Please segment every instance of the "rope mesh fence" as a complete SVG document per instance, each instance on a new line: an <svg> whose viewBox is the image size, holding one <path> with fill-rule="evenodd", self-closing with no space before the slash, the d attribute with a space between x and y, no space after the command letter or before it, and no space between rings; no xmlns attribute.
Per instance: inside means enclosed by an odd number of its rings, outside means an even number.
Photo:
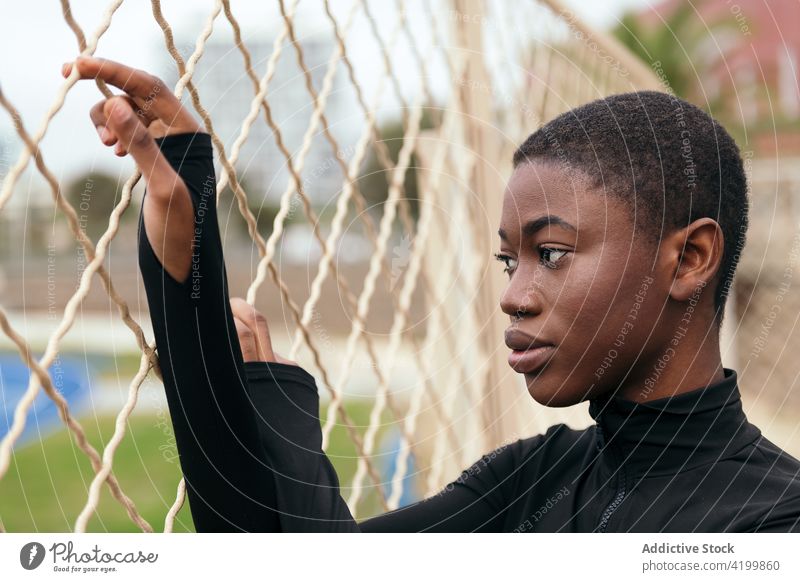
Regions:
<svg viewBox="0 0 800 582"><path fill-rule="evenodd" d="M246 288L246 301L280 303L290 343L287 358L298 361L314 375L327 403L322 421L323 449L330 452L332 431L343 428L355 452L353 477L341 487L353 515L399 507L410 476L422 484L422 495L434 494L479 456L517 438L529 436L574 413L544 409L529 400L518 377L508 369L502 338L504 320L497 307L504 276L491 259L503 185L515 147L546 120L577 105L605 95L658 86L658 80L611 39L593 31L555 1L481 2L470 0L331 3L327 0L277 0L264 9L274 30L268 52L244 33L233 2L217 0L194 31L195 41L180 44L159 0L151 1L151 14L177 77L173 91L195 110L213 140L218 166L218 205L229 205L245 222L255 263ZM175 483L177 494L157 528L142 517L133 492L114 473L115 454L126 438L145 381L161 379L154 342L105 266L125 214L130 212L140 173L130 175L98 241L91 241L41 146L78 80L74 72L61 86L35 131L0 87L0 104L12 121L21 148L0 189L0 211L25 188L21 177L32 163L49 186L58 221L65 223L87 259L75 291L59 309L61 317L40 358L0 305L0 325L31 374L0 447L0 480L8 474L32 404L41 390L55 403L80 452L90 460L93 474L81 512L73 517L75 531L86 531L106 487L138 529L172 531L186 491L183 482ZM142 355L109 439L97 450L48 373L97 278ZM212 45L222 29L230 39L226 63L236 62L249 88L238 110L204 100L203 85L215 75ZM110 1L95 29L86 31L66 0L60 0L64 22L74 36L78 54L103 56L98 43L126 25L117 17L124 0ZM285 280L280 249L291 224L306 224L320 255L300 284ZM263 193L248 187L248 170L256 171L260 156L247 153L253 137L256 151L269 152L277 212L265 224L255 205ZM329 346L318 324L334 296L348 323L339 350ZM368 256L356 277L337 255L346 236L358 233ZM367 401L367 424L358 424L351 413L355 375L374 387ZM295 84L291 129L278 112L287 106L280 87L288 66ZM387 427L398 431L389 473L379 467L387 455L378 445ZM320 204L320 153L339 186ZM367 165L384 183L385 197L376 202L364 185ZM313 35L299 11L311 3L316 16ZM234 131L216 124L221 115L238 116ZM386 118L398 119L399 134L385 135ZM352 107L343 123L335 110L344 100ZM373 66L358 65L371 53ZM98 82L101 97L112 93ZM315 33L328 41L313 45Z"/></svg>

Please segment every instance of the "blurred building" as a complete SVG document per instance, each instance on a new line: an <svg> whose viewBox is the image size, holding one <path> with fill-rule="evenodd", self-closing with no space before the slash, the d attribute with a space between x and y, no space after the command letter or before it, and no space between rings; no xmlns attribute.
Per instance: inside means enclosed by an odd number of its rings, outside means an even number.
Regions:
<svg viewBox="0 0 800 582"><path fill-rule="evenodd" d="M696 2L666 0L642 12L626 15L614 33L654 69L674 92L711 112L734 135L741 150L750 189L750 227L728 303L729 315L723 329L722 360L740 372L743 388L750 393L748 402L761 404L765 414L753 420L774 434L786 429L785 442L798 441L795 421L790 422L778 414L800 404L800 373L794 355L800 346L800 296L796 288L800 282L800 88L797 75L800 62L800 3L795 0L700 0Z"/></svg>
<svg viewBox="0 0 800 582"><path fill-rule="evenodd" d="M800 4L797 0L736 0L708 0L688 3L683 0L665 0L642 14L643 21L652 27L667 26L687 52L686 74L694 77L690 96L693 102L710 104L716 116L728 124L741 125L745 131L739 136L758 156L800 155L800 92L798 84L798 66L800 62ZM688 17L681 19L677 16L680 11L685 11Z"/></svg>
<svg viewBox="0 0 800 582"><path fill-rule="evenodd" d="M203 103L211 115L215 130L224 142L229 156L256 94L256 88L245 68L243 55L233 41L228 42L212 39L206 46L193 78ZM314 109L312 98L306 87L306 78L299 66L295 49L287 42L277 63L267 95L273 119L280 129L283 142L295 157L300 149ZM262 107L235 166L253 204L267 196L270 204L277 204L290 179L285 157L278 148L275 135L268 125ZM305 159L303 176L305 180L304 187L312 201L321 204L328 202L341 188L342 176L336 164L336 153L321 135L321 125L316 130L312 146ZM301 43L306 67L310 72L315 90L320 92L330 56L336 48L332 43L320 38L306 37ZM274 40L265 38L261 40L247 39L246 46L251 55L253 71L259 80L265 75ZM343 73L339 65L324 112L331 123L343 118L345 103L342 97ZM351 133L340 127L333 127L334 134L343 150L349 145ZM170 62L171 77L164 78L172 86L178 80L175 66ZM187 41L181 45L186 47L184 57L188 58L192 43Z"/></svg>

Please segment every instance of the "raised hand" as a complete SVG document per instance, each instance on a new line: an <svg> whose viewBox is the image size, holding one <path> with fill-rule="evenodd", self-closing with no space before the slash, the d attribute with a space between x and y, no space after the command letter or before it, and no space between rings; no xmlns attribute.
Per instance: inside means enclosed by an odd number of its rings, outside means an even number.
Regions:
<svg viewBox="0 0 800 582"><path fill-rule="evenodd" d="M143 206L145 230L151 246L167 272L180 283L187 279L191 266L192 238L194 211L186 185L162 154L154 139L174 134L201 132L201 126L160 79L146 72L106 59L81 57L72 63L65 63L61 74L67 78L76 69L80 79L100 79L126 93L99 101L90 111L90 116L103 144L114 147L117 156L132 155L146 182L147 192Z"/></svg>

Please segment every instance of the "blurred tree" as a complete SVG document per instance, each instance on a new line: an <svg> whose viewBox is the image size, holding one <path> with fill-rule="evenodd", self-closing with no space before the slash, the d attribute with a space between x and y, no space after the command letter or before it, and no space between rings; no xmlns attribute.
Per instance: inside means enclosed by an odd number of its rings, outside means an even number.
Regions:
<svg viewBox="0 0 800 582"><path fill-rule="evenodd" d="M612 32L625 46L650 67L661 69L664 79L678 97L688 98L696 86L703 71L697 70L698 48L708 37L709 32L703 20L697 16L696 7L697 3L677 2L668 13L660 13L664 20L656 24L646 22L643 13L636 11L626 12ZM709 28L715 23L708 23Z"/></svg>
<svg viewBox="0 0 800 582"><path fill-rule="evenodd" d="M274 220L279 210L279 201L265 200L264 188L260 184L251 182L244 173L237 171L238 180L248 199L248 207L256 219L258 231L266 238L272 231ZM220 196L220 203L218 210L220 228L223 233L229 228L239 236L245 239L250 239L247 224L241 213L234 193L228 183ZM303 216L299 208L286 217L285 224L298 220Z"/></svg>
<svg viewBox="0 0 800 582"><path fill-rule="evenodd" d="M710 91L703 86L718 64L717 54L720 49L717 44L725 30L735 28L736 24L727 11L704 13L703 7L708 4L708 0L699 0L695 2L676 2L664 4L656 17L648 19L646 13L631 11L624 14L612 34L649 67L665 82L675 95L696 104L721 121L736 139L742 139L742 129L736 113L730 111L727 102L729 91ZM708 48L711 43L715 48Z"/></svg>
<svg viewBox="0 0 800 582"><path fill-rule="evenodd" d="M78 218L79 225L92 240L96 241L107 230L110 215L114 207L120 202L123 183L114 176L100 172L93 171L85 174L69 182L64 192L66 198L74 208ZM129 210L122 215L122 220L129 220L136 213Z"/></svg>
<svg viewBox="0 0 800 582"><path fill-rule="evenodd" d="M380 161L374 147L370 154L364 169L359 178L358 186L366 200L368 207L380 206L387 200L389 185L392 174L386 170ZM393 163L397 163L401 149L403 145L405 132L401 121L392 121L381 126L379 130L382 142L386 145ZM405 198L409 201L410 211L415 221L418 217L419 209L416 170L418 163L417 155L412 155L409 167L405 175ZM440 124L441 112L438 108L428 106L424 108L421 121L421 130L433 129Z"/></svg>

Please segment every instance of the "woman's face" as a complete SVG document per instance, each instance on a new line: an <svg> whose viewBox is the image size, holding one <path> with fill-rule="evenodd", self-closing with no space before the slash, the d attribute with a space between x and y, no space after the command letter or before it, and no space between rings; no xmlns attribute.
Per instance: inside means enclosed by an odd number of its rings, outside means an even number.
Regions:
<svg viewBox="0 0 800 582"><path fill-rule="evenodd" d="M521 164L514 172L505 190L500 228L500 258L509 269L509 282L501 298L501 309L512 319L504 337L508 346L518 348L508 356L511 367L525 376L529 392L536 401L549 406L568 406L617 388L623 383L642 381L633 371L645 368L657 355L657 348L663 340L652 333L670 288L654 274L659 272L655 259L655 245L646 241L641 227L635 228L631 215L622 202L590 187L583 173L566 170L551 161L533 161ZM534 340L554 346L537 350L525 350Z"/></svg>

